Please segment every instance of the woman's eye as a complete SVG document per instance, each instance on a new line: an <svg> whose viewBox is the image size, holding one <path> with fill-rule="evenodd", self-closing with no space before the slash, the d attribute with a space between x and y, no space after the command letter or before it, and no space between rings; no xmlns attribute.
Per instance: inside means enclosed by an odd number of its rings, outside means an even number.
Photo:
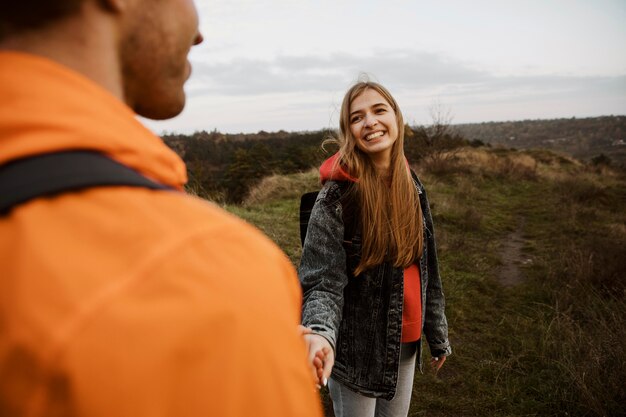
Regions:
<svg viewBox="0 0 626 417"><path fill-rule="evenodd" d="M350 122L351 124L355 123L361 120L361 117L360 116L356 116L352 118L351 117Z"/></svg>

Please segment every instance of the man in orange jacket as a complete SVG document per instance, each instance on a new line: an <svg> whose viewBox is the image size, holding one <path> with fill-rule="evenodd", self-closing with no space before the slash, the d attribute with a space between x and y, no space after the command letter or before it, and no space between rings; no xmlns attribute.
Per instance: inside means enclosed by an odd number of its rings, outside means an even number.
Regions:
<svg viewBox="0 0 626 417"><path fill-rule="evenodd" d="M18 205L0 219L0 416L76 416L129 417L172 416L321 416L321 410L299 330L301 292L295 273L284 254L261 233L213 205L182 193L187 174L182 160L135 119L135 113L154 119L172 118L182 110L185 100L183 85L191 72L187 56L191 46L202 42L193 0L19 0L0 4L0 166L22 158L68 150L85 150L98 152L171 189L166 191L124 186L101 186L34 200Z"/></svg>

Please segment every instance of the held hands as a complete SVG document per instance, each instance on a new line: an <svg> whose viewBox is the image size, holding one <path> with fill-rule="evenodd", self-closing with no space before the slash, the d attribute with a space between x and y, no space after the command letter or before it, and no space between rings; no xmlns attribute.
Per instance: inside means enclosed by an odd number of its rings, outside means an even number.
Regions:
<svg viewBox="0 0 626 417"><path fill-rule="evenodd" d="M334 353L327 339L319 335L313 334L311 329L300 325L298 327L301 335L304 337L308 355L308 362L310 366L313 378L319 388L327 385L327 381L330 376L334 362ZM435 376L446 361L446 356L440 356L431 358L430 364Z"/></svg>
<svg viewBox="0 0 626 417"><path fill-rule="evenodd" d="M308 362L310 365L312 374L318 388L326 385L334 364L334 353L330 344L327 339L320 335L312 334L312 330L300 325L299 329L305 341L308 355Z"/></svg>

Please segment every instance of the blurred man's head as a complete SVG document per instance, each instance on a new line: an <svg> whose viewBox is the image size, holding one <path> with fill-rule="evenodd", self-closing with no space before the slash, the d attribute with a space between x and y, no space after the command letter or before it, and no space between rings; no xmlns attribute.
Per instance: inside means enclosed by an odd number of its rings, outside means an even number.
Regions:
<svg viewBox="0 0 626 417"><path fill-rule="evenodd" d="M45 0L18 0L14 1L4 0L0 3L0 40L9 35L18 35L26 31L39 29L58 20L78 12L84 0L57 0L53 1Z"/></svg>
<svg viewBox="0 0 626 417"><path fill-rule="evenodd" d="M141 116L154 119L165 119L173 117L181 112L185 103L184 84L190 75L191 69L187 56L191 47L201 42L202 38L198 30L198 16L193 0L17 0L13 1L3 0L0 4L0 41L19 38L23 41L20 45L37 43L56 42L47 57L55 59L55 51L61 51L65 57L73 55L76 62L96 62L104 57L109 61L100 67L109 72L103 76L115 79L122 99ZM77 38L89 46L88 37L100 37L96 43L98 48L76 48ZM62 31L61 27L72 21L80 32ZM84 74L97 81L101 74ZM90 24L75 25L81 19ZM50 36L56 29L62 36ZM102 26L93 22L105 22Z"/></svg>
<svg viewBox="0 0 626 417"><path fill-rule="evenodd" d="M183 86L191 72L191 67L187 58L190 48L203 40L198 30L198 16L193 0L133 0L130 7L124 11L126 15L122 26L120 55L126 102L140 115L154 119L166 119L176 115L182 111L185 101Z"/></svg>

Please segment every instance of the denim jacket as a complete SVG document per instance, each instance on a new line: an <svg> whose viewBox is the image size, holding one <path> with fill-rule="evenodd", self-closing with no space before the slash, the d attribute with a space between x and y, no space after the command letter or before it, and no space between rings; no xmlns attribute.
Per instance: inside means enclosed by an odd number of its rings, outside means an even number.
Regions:
<svg viewBox="0 0 626 417"><path fill-rule="evenodd" d="M303 289L303 325L312 329L315 333L327 338L336 353L332 377L353 390L367 396L389 399L394 398L397 381L400 355L404 285L403 269L386 262L367 270L355 278L351 273L358 264L361 256L361 237L359 232L349 242L344 240L344 228L341 197L344 188L340 182L327 181L319 193L311 214L298 273ZM448 328L445 313L445 303L439 272L432 218L426 194L422 185L415 177L424 219L424 250L419 262L421 281L423 331L433 356L450 355L451 351L448 339Z"/></svg>

